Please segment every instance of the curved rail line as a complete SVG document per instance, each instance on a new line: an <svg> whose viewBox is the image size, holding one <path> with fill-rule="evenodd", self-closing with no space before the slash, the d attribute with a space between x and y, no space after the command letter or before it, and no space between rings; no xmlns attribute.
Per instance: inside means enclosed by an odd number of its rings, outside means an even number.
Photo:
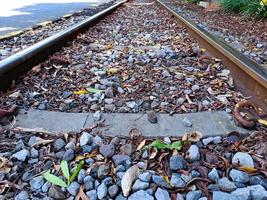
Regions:
<svg viewBox="0 0 267 200"><path fill-rule="evenodd" d="M249 96L253 96L256 100L257 104L266 109L267 105L267 69L248 58L239 52L220 40L209 32L198 26L193 22L185 18L173 10L160 0L156 0L160 5L170 13L195 37L197 41L201 44L212 54L217 57L221 59L226 67L230 70L234 80L236 88L244 94Z"/></svg>
<svg viewBox="0 0 267 200"><path fill-rule="evenodd" d="M78 34L83 32L103 18L115 10L128 0L124 0L92 16L84 20L77 24L66 29L35 44L30 47L23 50L1 61L0 62L0 90L7 90L12 83L13 79L14 80L31 69L33 67L42 62L46 58L54 52L59 49L65 44L72 39Z"/></svg>

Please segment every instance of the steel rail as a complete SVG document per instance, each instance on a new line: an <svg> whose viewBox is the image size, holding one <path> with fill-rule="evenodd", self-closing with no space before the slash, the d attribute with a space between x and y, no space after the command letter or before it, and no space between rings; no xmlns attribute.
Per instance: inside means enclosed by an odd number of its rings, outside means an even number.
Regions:
<svg viewBox="0 0 267 200"><path fill-rule="evenodd" d="M230 70L233 77L236 88L240 91L245 95L250 96L256 100L257 104L262 107L266 108L267 104L267 69L248 58L241 53L234 49L224 42L219 39L218 38L202 28L197 26L194 22L185 18L173 10L160 0L156 0L159 4L177 19L181 25L182 25L195 37L198 42L202 45L213 55L221 59L226 67Z"/></svg>
<svg viewBox="0 0 267 200"><path fill-rule="evenodd" d="M58 50L62 47L69 41L75 37L79 33L83 32L93 25L101 19L109 14L115 10L124 3L128 0L124 0L82 21L77 24L72 26L53 35L25 49L1 61L0 62L0 90L5 90L9 88L13 81L23 74L30 70L33 67L40 63L46 58L54 52Z"/></svg>

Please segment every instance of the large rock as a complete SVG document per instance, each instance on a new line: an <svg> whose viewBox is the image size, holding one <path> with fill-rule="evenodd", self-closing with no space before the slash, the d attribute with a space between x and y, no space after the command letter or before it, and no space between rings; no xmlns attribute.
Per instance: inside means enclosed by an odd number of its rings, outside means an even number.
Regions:
<svg viewBox="0 0 267 200"><path fill-rule="evenodd" d="M231 177L233 181L241 183L247 183L249 180L249 175L246 173L245 172L234 169L233 168L230 172L229 176Z"/></svg>
<svg viewBox="0 0 267 200"><path fill-rule="evenodd" d="M229 193L218 191L214 191L212 196L212 200L241 200L239 199L235 196Z"/></svg>
<svg viewBox="0 0 267 200"><path fill-rule="evenodd" d="M85 146L83 145L90 144L92 142L93 138L93 136L86 132L85 132L81 135L80 140L80 146Z"/></svg>
<svg viewBox="0 0 267 200"><path fill-rule="evenodd" d="M253 200L266 200L267 198L267 192L264 188L263 186L259 185L252 185L254 186L250 186L251 195Z"/></svg>
<svg viewBox="0 0 267 200"><path fill-rule="evenodd" d="M235 166L238 166L245 167L243 166L252 167L254 168L254 163L252 157L247 153L242 152L238 152L233 156L232 160L232 164Z"/></svg>
<svg viewBox="0 0 267 200"><path fill-rule="evenodd" d="M28 150L24 149L20 151L19 151L14 154L13 154L11 158L15 158L20 161L24 161L30 156L30 152Z"/></svg>
<svg viewBox="0 0 267 200"><path fill-rule="evenodd" d="M227 178L225 177L223 178L222 178L218 180L218 184L221 190L225 191L230 192L236 189L236 185Z"/></svg>
<svg viewBox="0 0 267 200"><path fill-rule="evenodd" d="M186 169L186 162L183 156L177 155L173 155L175 156L171 156L170 161L170 169L174 171L175 170Z"/></svg>
<svg viewBox="0 0 267 200"><path fill-rule="evenodd" d="M167 191L160 188L158 188L155 193L155 196L157 200L171 200L171 199L168 192Z"/></svg>
<svg viewBox="0 0 267 200"><path fill-rule="evenodd" d="M154 197L149 194L145 191L144 190L140 190L136 192L131 195L128 199L129 200L154 200Z"/></svg>
<svg viewBox="0 0 267 200"><path fill-rule="evenodd" d="M249 200L251 199L250 188L248 187L244 188L239 188L232 192L230 193L235 196L239 199L244 200Z"/></svg>

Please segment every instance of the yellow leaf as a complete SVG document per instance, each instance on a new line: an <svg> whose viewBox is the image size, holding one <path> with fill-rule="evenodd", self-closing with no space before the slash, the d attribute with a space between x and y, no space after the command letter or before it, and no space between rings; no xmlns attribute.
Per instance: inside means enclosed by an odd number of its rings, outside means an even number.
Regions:
<svg viewBox="0 0 267 200"><path fill-rule="evenodd" d="M207 50L205 48L201 48L201 51L204 52Z"/></svg>
<svg viewBox="0 0 267 200"><path fill-rule="evenodd" d="M89 158L95 157L95 154L89 154L87 153L83 155L78 155L75 159L75 161L78 161L83 160Z"/></svg>
<svg viewBox="0 0 267 200"><path fill-rule="evenodd" d="M163 178L171 187L175 187L174 186L170 181L168 177L169 176L163 176Z"/></svg>
<svg viewBox="0 0 267 200"><path fill-rule="evenodd" d="M267 120L259 119L258 120L259 123L264 125L267 126Z"/></svg>
<svg viewBox="0 0 267 200"><path fill-rule="evenodd" d="M113 75L117 73L118 71L118 69L114 68L109 68L108 71L109 74Z"/></svg>
<svg viewBox="0 0 267 200"><path fill-rule="evenodd" d="M146 142L146 139L144 139L138 146L136 150L138 151L142 149L144 146Z"/></svg>
<svg viewBox="0 0 267 200"><path fill-rule="evenodd" d="M249 173L257 172L256 171L258 170L254 168L249 166L243 166L238 168L241 170Z"/></svg>
<svg viewBox="0 0 267 200"><path fill-rule="evenodd" d="M89 92L85 90L80 90L78 91L74 91L74 94L79 95L88 94Z"/></svg>

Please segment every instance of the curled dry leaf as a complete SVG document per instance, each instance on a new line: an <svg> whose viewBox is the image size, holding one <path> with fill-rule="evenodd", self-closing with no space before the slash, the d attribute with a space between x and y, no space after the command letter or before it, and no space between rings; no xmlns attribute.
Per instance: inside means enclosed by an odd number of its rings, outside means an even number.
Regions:
<svg viewBox="0 0 267 200"><path fill-rule="evenodd" d="M139 151L145 146L146 140L145 138L138 146L136 150Z"/></svg>
<svg viewBox="0 0 267 200"><path fill-rule="evenodd" d="M129 135L132 140L135 140L141 137L142 135L141 131L140 130L136 128L132 128L129 132Z"/></svg>
<svg viewBox="0 0 267 200"><path fill-rule="evenodd" d="M5 157L0 157L0 171L1 171L5 173L9 173L11 169L9 166L9 162L8 159L4 158Z"/></svg>
<svg viewBox="0 0 267 200"><path fill-rule="evenodd" d="M158 151L155 147L154 149L153 147L152 152L149 157L150 160L155 158L157 155Z"/></svg>
<svg viewBox="0 0 267 200"><path fill-rule="evenodd" d="M203 134L201 132L197 131L190 133L185 133L182 138L182 141L195 142L201 141L200 140L203 136Z"/></svg>
<svg viewBox="0 0 267 200"><path fill-rule="evenodd" d="M257 169L249 166L241 166L243 167L239 167L239 170L246 171L244 172L252 173L257 172Z"/></svg>
<svg viewBox="0 0 267 200"><path fill-rule="evenodd" d="M121 181L121 185L123 194L125 197L128 197L132 187L133 182L135 181L139 173L139 169L137 165L133 165L135 166L130 167L124 174Z"/></svg>

